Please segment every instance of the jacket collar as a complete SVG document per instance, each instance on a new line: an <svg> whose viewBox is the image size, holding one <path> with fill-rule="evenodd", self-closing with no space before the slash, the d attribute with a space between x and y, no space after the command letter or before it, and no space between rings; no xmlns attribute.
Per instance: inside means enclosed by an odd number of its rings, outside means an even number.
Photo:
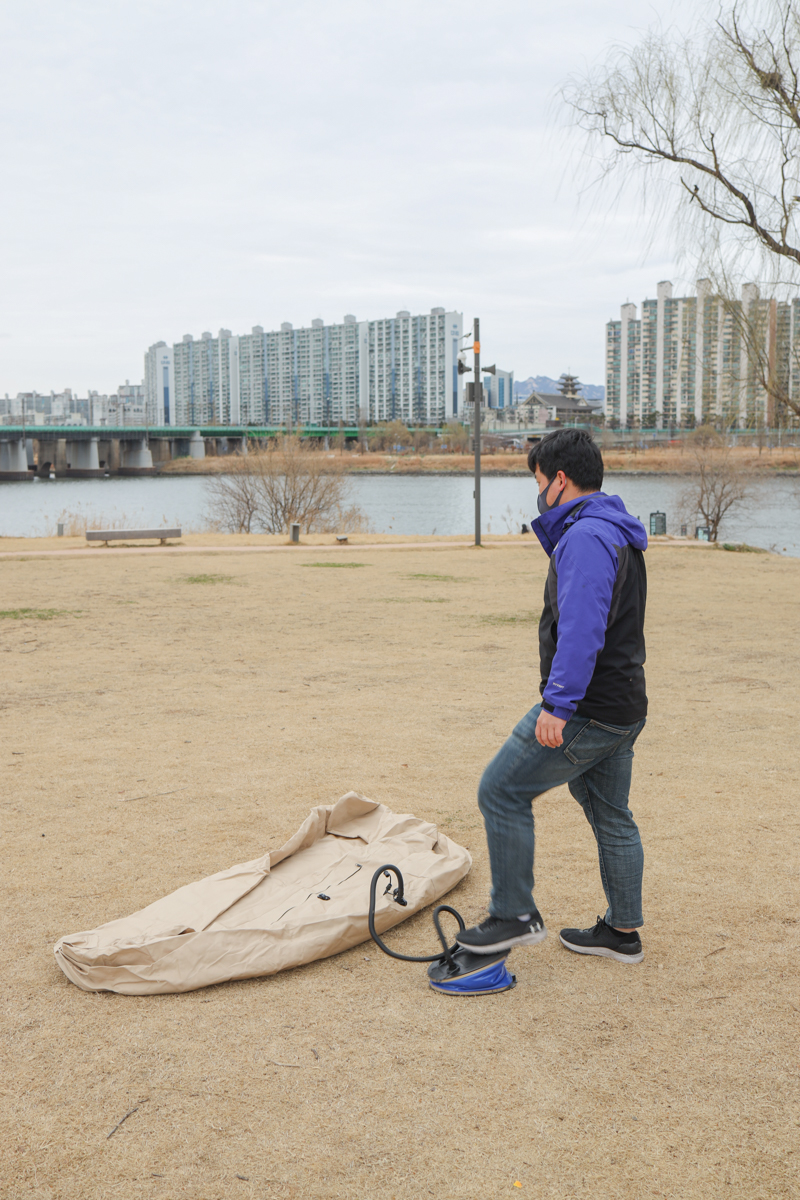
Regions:
<svg viewBox="0 0 800 1200"><path fill-rule="evenodd" d="M532 521L532 530L536 535L549 558L555 549L566 527L577 519L580 511L588 497L578 497L573 500L560 505L541 515L536 519Z"/></svg>

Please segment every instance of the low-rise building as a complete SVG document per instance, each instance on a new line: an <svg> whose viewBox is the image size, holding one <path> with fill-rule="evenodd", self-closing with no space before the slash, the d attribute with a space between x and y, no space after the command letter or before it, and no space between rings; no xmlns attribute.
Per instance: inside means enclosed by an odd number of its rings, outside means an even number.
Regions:
<svg viewBox="0 0 800 1200"><path fill-rule="evenodd" d="M486 420L491 429L542 429L568 425L587 425L602 412L602 402L591 404L581 393L581 385L575 376L564 374L558 382L559 391L552 393L533 391L522 402L505 411L487 413Z"/></svg>

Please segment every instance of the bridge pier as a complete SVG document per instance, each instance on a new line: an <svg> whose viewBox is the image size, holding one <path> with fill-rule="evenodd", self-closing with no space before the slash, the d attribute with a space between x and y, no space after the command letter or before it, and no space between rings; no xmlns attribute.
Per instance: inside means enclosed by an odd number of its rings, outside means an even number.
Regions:
<svg viewBox="0 0 800 1200"><path fill-rule="evenodd" d="M172 457L172 444L170 439L161 437L155 438L151 437L149 441L149 447L154 465L159 465L170 461Z"/></svg>
<svg viewBox="0 0 800 1200"><path fill-rule="evenodd" d="M202 437L198 433L189 438L183 437L175 438L170 441L171 458L205 458L205 449Z"/></svg>
<svg viewBox="0 0 800 1200"><path fill-rule="evenodd" d="M105 472L100 468L98 446L100 441L96 436L86 440L76 441L66 440L66 451L67 465L64 474L69 477L84 478L102 477Z"/></svg>
<svg viewBox="0 0 800 1200"><path fill-rule="evenodd" d="M119 442L121 462L117 472L122 476L143 475L152 475L156 473L156 469L153 464L153 457L146 436L140 440L132 442Z"/></svg>
<svg viewBox="0 0 800 1200"><path fill-rule="evenodd" d="M52 474L56 474L59 470L62 474L66 467L66 460L64 452L65 444L63 439L45 439L34 438L35 468L37 477L41 479L49 479Z"/></svg>
<svg viewBox="0 0 800 1200"><path fill-rule="evenodd" d="M121 444L119 439L115 438L108 439L100 439L98 444L99 466L104 473L115 474L119 471L121 454L120 450Z"/></svg>
<svg viewBox="0 0 800 1200"><path fill-rule="evenodd" d="M235 454L246 455L248 452L248 441L246 437L238 437L229 436L218 438L206 438L206 452L220 456L237 455ZM215 449L208 450L210 446L215 446Z"/></svg>
<svg viewBox="0 0 800 1200"><path fill-rule="evenodd" d="M0 440L0 480L9 481L31 480L32 476L28 469L28 458L25 438L6 439Z"/></svg>

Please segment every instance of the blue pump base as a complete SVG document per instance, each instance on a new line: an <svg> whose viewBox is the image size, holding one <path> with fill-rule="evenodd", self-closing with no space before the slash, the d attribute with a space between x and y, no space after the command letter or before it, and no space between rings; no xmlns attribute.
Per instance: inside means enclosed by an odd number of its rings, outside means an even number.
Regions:
<svg viewBox="0 0 800 1200"><path fill-rule="evenodd" d="M435 991L453 995L485 995L509 990L516 986L516 977L509 972L506 965L507 952L491 955L479 955L459 947L451 956L452 968L444 956L428 967L429 986Z"/></svg>
<svg viewBox="0 0 800 1200"><path fill-rule="evenodd" d="M391 897L396 904L404 907L408 903L404 896L404 882L400 870L392 864L384 864L374 872L370 885L368 925L372 939L385 954L400 961L429 963L428 974L430 988L438 992L453 995L486 995L506 991L516 986L516 977L510 974L506 966L507 951L488 954L476 954L455 943L449 947L441 927L440 916L444 911L456 918L461 932L466 928L464 920L455 909L447 905L438 905L433 912L433 921L444 954L416 956L406 955L392 949L383 942L375 927L375 916L377 885L382 876L389 880L382 894ZM392 888L392 874L397 878L397 886Z"/></svg>

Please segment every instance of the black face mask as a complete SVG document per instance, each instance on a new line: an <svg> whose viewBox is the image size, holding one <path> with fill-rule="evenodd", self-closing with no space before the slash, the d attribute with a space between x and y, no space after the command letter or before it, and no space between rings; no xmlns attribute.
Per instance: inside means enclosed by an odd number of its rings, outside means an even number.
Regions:
<svg viewBox="0 0 800 1200"><path fill-rule="evenodd" d="M558 506L563 489L558 492L554 503L548 503L546 497L550 487L555 477L554 475L547 483L544 489L538 494L537 503L538 510L540 514L544 515L555 507Z"/></svg>

